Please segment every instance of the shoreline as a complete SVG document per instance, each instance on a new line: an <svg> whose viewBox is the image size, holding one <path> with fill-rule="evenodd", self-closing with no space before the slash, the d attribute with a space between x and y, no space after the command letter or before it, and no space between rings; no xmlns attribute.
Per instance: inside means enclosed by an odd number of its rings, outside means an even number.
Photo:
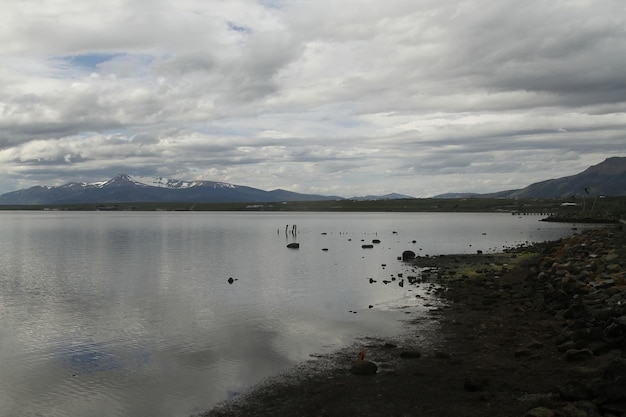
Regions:
<svg viewBox="0 0 626 417"><path fill-rule="evenodd" d="M268 416L429 416L581 416L626 415L626 387L621 378L626 378L626 360L621 359L626 346L626 242L623 229L608 227L587 230L558 241L541 243L497 254L479 255L447 255L430 258L416 258L413 265L432 268L427 281L441 286L437 292L443 304L412 321L408 316L407 331L395 339L365 338L344 349L305 363L280 376L268 380L236 399L221 404L198 417ZM361 349L365 349L367 359L378 365L377 375L351 375L350 368Z"/></svg>

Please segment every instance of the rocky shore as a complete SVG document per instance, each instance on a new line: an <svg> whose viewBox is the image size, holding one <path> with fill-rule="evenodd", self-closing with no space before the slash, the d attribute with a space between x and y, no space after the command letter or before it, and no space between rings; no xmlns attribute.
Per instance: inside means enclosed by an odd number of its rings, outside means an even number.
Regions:
<svg viewBox="0 0 626 417"><path fill-rule="evenodd" d="M339 352L316 359L262 385L235 401L224 404L202 415L206 417L249 416L442 416L599 417L626 416L626 238L623 230L612 226L585 231L569 238L491 255L465 255L416 258L411 262L423 272L421 285L431 286L440 304L425 316L421 314L408 320L407 333L392 340L366 338ZM371 376L352 371L361 351L376 367L376 373Z"/></svg>
<svg viewBox="0 0 626 417"><path fill-rule="evenodd" d="M559 213L551 214L542 221L553 222L564 222L587 223L602 223L606 224L611 223L619 223L619 219L618 216L610 212L572 212L568 213Z"/></svg>

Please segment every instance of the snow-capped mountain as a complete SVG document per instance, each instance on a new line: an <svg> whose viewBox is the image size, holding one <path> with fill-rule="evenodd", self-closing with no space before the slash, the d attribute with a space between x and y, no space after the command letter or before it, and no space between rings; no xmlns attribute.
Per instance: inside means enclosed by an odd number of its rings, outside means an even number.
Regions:
<svg viewBox="0 0 626 417"><path fill-rule="evenodd" d="M126 174L120 174L109 180L91 183L83 183L73 182L59 186L37 186L0 195L0 205L43 205L66 204L89 204L147 202L190 202L203 203L304 201L341 199L340 197L293 193L285 190L266 191L255 188L214 181L187 181L154 177L135 176Z"/></svg>
<svg viewBox="0 0 626 417"><path fill-rule="evenodd" d="M118 186L126 186L130 184L141 187L144 186L171 189L186 189L198 186L208 186L214 188L229 188L234 189L238 186L229 183L206 181L188 181L155 177L139 176L124 174L120 174L110 180L91 184L97 187Z"/></svg>

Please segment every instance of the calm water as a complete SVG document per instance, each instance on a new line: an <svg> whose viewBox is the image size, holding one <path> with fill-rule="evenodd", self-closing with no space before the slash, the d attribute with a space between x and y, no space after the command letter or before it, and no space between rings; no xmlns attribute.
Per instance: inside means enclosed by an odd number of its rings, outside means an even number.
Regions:
<svg viewBox="0 0 626 417"><path fill-rule="evenodd" d="M539 217L484 214L377 213L373 214L332 213L90 212L0 212L0 416L184 416L207 409L267 377L307 359L313 354L335 350L366 334L390 335L401 331L402 306L409 305L417 314L425 308L415 296L417 290L379 283L406 268L395 259L407 248L421 254L490 252L530 241L550 240L572 234L571 225L540 223ZM285 235L285 225L297 224L298 236ZM373 249L361 249L361 244L381 239ZM285 244L298 241L300 250L288 250ZM380 282L370 285L368 278Z"/></svg>

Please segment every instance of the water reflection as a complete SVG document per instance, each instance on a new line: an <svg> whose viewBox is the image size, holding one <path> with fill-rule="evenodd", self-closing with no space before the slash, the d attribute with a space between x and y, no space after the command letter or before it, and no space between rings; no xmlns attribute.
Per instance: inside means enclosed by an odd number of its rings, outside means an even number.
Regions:
<svg viewBox="0 0 626 417"><path fill-rule="evenodd" d="M381 283L406 268L396 259L403 250L422 248L424 253L474 252L534 240L555 239L571 232L566 225L537 225L537 219L517 219L505 216L421 214L211 213L82 213L0 212L0 315L3 320L0 351L0 415L93 416L185 416L205 409L314 354L338 348L365 334L391 335L400 330L404 311L395 307L409 305L414 315L425 308L417 295L421 290ZM281 233L284 224L298 224L297 235ZM376 239L382 241L370 250L362 250L361 244ZM286 244L298 240L300 250L286 250ZM226 279L236 277L231 286Z"/></svg>

